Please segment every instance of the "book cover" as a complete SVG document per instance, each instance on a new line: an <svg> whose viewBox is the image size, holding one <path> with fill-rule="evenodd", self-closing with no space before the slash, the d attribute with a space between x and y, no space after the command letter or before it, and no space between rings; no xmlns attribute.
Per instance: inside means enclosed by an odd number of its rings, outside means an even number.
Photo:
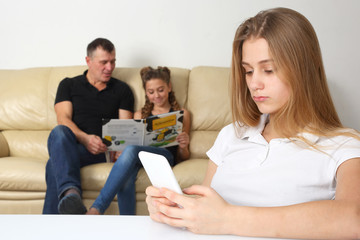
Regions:
<svg viewBox="0 0 360 240"><path fill-rule="evenodd" d="M183 111L175 111L167 113L153 116L143 119L138 120L130 119L103 119L102 136L103 141L107 146L109 151L123 151L127 145L139 145L159 147L167 147L177 145L176 137L182 132L183 124Z"/></svg>

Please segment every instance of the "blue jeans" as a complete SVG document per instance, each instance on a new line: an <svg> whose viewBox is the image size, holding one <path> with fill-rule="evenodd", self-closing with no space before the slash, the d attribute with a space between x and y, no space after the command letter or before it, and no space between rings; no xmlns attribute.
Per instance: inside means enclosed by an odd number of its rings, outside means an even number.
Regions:
<svg viewBox="0 0 360 240"><path fill-rule="evenodd" d="M48 139L48 150L50 158L49 159L46 166L46 178L47 188L43 210L43 214L58 214L58 204L64 192L72 188L78 190L81 195L82 192L80 178L80 168L88 165L102 162L106 162L105 154L93 155L81 144L77 142L76 138L72 131L67 127L63 125L57 125L51 132Z"/></svg>
<svg viewBox="0 0 360 240"><path fill-rule="evenodd" d="M167 149L154 147L130 145L126 147L120 156L114 164L107 180L99 195L93 204L92 207L97 209L101 214L103 214L117 194L119 211L121 215L135 215L136 204L135 189L135 184L138 171L142 166L137 154L141 151L147 151L165 156L172 167L175 163L173 155Z"/></svg>

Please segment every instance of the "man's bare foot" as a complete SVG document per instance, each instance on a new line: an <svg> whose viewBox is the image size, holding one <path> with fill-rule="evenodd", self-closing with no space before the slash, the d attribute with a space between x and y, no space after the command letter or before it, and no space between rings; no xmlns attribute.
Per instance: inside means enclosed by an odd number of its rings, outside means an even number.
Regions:
<svg viewBox="0 0 360 240"><path fill-rule="evenodd" d="M101 215L99 211L95 208L91 208L87 211L86 215Z"/></svg>

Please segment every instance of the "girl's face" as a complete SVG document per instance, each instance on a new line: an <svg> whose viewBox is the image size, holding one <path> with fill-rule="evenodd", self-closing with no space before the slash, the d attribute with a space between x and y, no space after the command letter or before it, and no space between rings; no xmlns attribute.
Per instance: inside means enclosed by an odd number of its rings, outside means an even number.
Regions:
<svg viewBox="0 0 360 240"><path fill-rule="evenodd" d="M166 82L161 79L152 79L148 81L147 80L145 87L145 91L148 98L150 102L151 102L155 105L153 106L162 107L166 107L169 103L168 98L169 94L171 91L171 85L166 83Z"/></svg>
<svg viewBox="0 0 360 240"><path fill-rule="evenodd" d="M289 100L290 94L290 88L287 83L278 78L276 69L272 58L269 53L269 49L267 41L261 37L256 39L249 39L244 41L242 52L242 65L245 70L246 80L247 85L253 99L261 113L272 114L276 113Z"/></svg>

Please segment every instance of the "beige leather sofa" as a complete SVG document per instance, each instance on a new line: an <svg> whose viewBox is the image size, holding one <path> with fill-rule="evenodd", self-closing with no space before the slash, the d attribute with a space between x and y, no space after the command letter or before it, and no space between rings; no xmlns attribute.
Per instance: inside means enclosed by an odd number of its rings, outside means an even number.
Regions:
<svg viewBox="0 0 360 240"><path fill-rule="evenodd" d="M59 82L64 78L82 74L87 66L69 66L67 67L50 67L15 70L0 70L0 214L41 214L43 205L46 187L45 180L45 166L48 159L47 144L47 138L52 128L57 124L54 109L54 99ZM192 116L192 126L190 140L191 159L175 166L173 170L182 188L201 183L205 174L208 160L205 153L212 145L220 129L231 121L229 98L229 68L209 67L196 67L192 69L171 68L173 88L180 104L189 110ZM111 162L84 167L81 171L84 203L88 207L92 204L105 182L112 166ZM135 108L139 109L144 103L144 94L139 73L140 68L116 68L113 76L128 83L132 89L136 99ZM145 189L150 183L143 169L138 174L136 185L137 215L144 215L148 214L145 202ZM115 199L105 214L118 214L118 207Z"/></svg>

